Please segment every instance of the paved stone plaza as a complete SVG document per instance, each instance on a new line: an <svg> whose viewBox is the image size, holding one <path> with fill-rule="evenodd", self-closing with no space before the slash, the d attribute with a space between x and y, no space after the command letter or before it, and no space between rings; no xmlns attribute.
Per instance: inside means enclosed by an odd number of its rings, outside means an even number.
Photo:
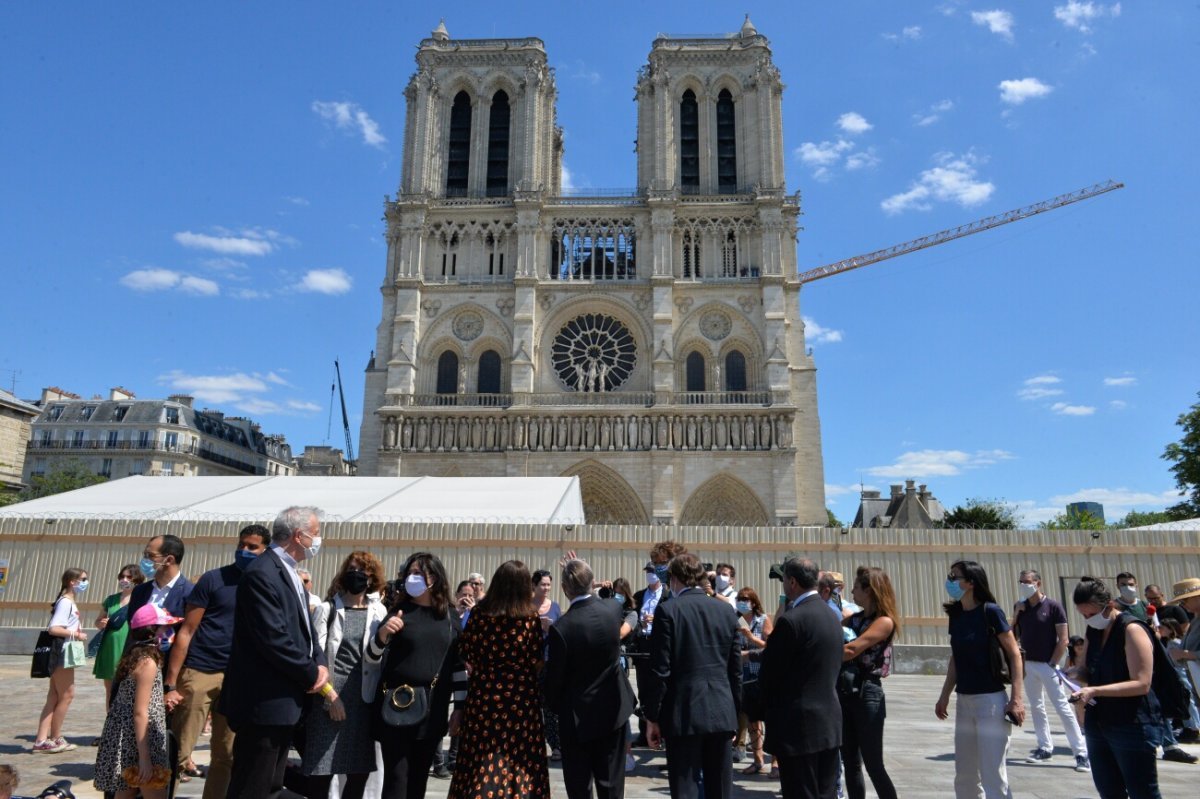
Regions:
<svg viewBox="0 0 1200 799"><path fill-rule="evenodd" d="M36 793L55 779L75 779L78 799L100 799L90 783L95 750L88 745L103 727L103 686L82 673L64 733L79 749L49 756L29 753L46 683L28 679L28 657L0 657L0 696L4 697L3 725L0 731L0 762L17 766L22 776L22 792ZM901 797L948 797L953 795L952 721L938 722L931 711L941 684L941 677L894 675L885 682L889 707L886 737L887 766ZM1031 722L1014 735L1010 756L1009 774L1014 796L1053 799L1072 799L1096 796L1090 775L1077 773L1056 719L1051 720L1059 747L1051 764L1033 766L1019 761L1035 747ZM667 781L658 767L666 762L663 753L634 750L640 764L627 781L628 799L660 799L668 794ZM1159 761L1159 773L1163 796L1169 799L1195 796L1200 767ZM778 793L778 782L764 777L742 777L735 768L735 796L767 798ZM444 799L450 781L430 779L429 799ZM178 797L200 797L203 781L196 780L181 786ZM552 767L553 794L565 798L560 769ZM207 763L207 739L203 738L196 756L197 763ZM1200 755L1200 747L1192 746L1187 749Z"/></svg>

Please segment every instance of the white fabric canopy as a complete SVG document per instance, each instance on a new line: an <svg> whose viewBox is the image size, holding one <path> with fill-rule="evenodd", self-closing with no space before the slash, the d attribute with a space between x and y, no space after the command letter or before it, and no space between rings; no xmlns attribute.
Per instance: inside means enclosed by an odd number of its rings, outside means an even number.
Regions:
<svg viewBox="0 0 1200 799"><path fill-rule="evenodd" d="M1200 531L1200 517L1191 519L1140 526L1128 529L1139 530L1187 531Z"/></svg>
<svg viewBox="0 0 1200 799"><path fill-rule="evenodd" d="M0 518L78 518L238 521L270 519L289 505L309 505L321 508L330 521L393 522L477 522L543 524L583 524L584 516L578 477L320 477L302 476L218 477L165 477L133 476L0 508Z"/></svg>

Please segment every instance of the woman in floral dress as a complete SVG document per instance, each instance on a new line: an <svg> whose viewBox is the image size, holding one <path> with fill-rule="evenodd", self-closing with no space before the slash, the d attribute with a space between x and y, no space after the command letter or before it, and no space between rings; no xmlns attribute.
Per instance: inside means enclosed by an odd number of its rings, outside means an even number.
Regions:
<svg viewBox="0 0 1200 799"><path fill-rule="evenodd" d="M447 799L548 799L550 792L538 674L544 663L543 634L537 611L532 602L530 572L522 562L513 560L503 563L494 574L488 592L472 612L470 623L460 636L460 653L469 670L469 685L458 759Z"/></svg>

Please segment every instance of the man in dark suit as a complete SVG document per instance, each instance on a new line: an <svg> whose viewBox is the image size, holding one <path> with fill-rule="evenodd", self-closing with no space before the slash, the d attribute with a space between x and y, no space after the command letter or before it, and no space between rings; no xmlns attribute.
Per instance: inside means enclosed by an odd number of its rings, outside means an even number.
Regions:
<svg viewBox="0 0 1200 799"><path fill-rule="evenodd" d="M633 692L620 665L620 629L623 622L621 604L592 596L593 571L583 560L571 559L563 565L560 585L572 604L549 630L549 651L544 688L546 706L559 716L563 778L569 799L591 799L593 779L598 799L623 799L625 778L624 761L626 723L634 708Z"/></svg>
<svg viewBox="0 0 1200 799"><path fill-rule="evenodd" d="M817 588L819 572L817 565L807 558L792 558L784 564L783 590L787 598L786 609L776 623L763 653L759 678L763 696L767 697L765 750L773 755L779 764L783 799L835 799L842 730L841 714L836 684L842 663L843 633L837 618L820 598Z"/></svg>
<svg viewBox="0 0 1200 799"><path fill-rule="evenodd" d="M126 618L132 618L134 613L146 604L152 604L164 609L169 615L184 619L186 601L193 589L193 584L180 573L185 550L183 541L175 535L163 534L150 539L145 547L139 567L147 581L134 587L131 593ZM125 652L133 645L134 639L128 636L125 646Z"/></svg>
<svg viewBox="0 0 1200 799"><path fill-rule="evenodd" d="M670 788L672 799L698 799L701 779L706 799L728 799L732 791L731 743L737 729L737 715L740 703L742 664L736 611L726 602L707 596L699 587L706 574L697 556L684 553L672 558L668 570L672 598L657 608L650 643L650 669L646 695L642 699L648 722L647 736L651 746L657 747L665 734Z"/></svg>
<svg viewBox="0 0 1200 799"><path fill-rule="evenodd" d="M297 563L314 557L320 549L320 510L310 507L291 507L279 514L273 523L271 547L245 569L237 588L232 647L220 698L221 710L236 733L228 799L264 799L277 797L282 789L288 749L309 695L322 689L329 681L325 658L312 628L305 591L296 572Z"/></svg>

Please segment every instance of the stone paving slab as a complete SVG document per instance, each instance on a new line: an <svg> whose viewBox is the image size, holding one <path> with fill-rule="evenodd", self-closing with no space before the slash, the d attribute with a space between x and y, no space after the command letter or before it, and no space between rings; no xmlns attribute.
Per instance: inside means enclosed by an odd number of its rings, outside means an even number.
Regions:
<svg viewBox="0 0 1200 799"><path fill-rule="evenodd" d="M28 679L28 657L0 656L0 761L20 769L23 793L35 794L52 781L65 778L73 780L78 799L98 799L101 795L90 786L95 752L89 745L103 726L103 685L82 669L78 675L77 692L63 732L79 749L49 756L29 752L46 689L46 681ZM885 745L887 767L901 797L953 797L953 720L937 721L932 712L943 679L937 676L893 675L884 682L888 706ZM1072 757L1056 717L1051 718L1057 748L1054 760L1045 765L1027 765L1020 761L1036 746L1031 722L1014 732L1010 747L1009 776L1014 796L1038 799L1074 799L1097 796L1089 775L1074 772ZM669 796L665 775L658 768L666 762L662 752L633 750L639 766L626 782L627 799L662 799ZM1159 761L1159 777L1164 799L1193 799L1200 784L1200 767ZM765 776L743 777L735 764L735 797L742 799L766 799L778 795L779 783ZM445 799L450 781L430 779L428 799ZM196 780L180 786L178 797L200 797L203 781ZM552 794L565 798L565 791L557 764L551 764ZM207 739L203 737L195 756L197 763L208 763ZM1200 747L1190 745L1189 751L1200 756Z"/></svg>

